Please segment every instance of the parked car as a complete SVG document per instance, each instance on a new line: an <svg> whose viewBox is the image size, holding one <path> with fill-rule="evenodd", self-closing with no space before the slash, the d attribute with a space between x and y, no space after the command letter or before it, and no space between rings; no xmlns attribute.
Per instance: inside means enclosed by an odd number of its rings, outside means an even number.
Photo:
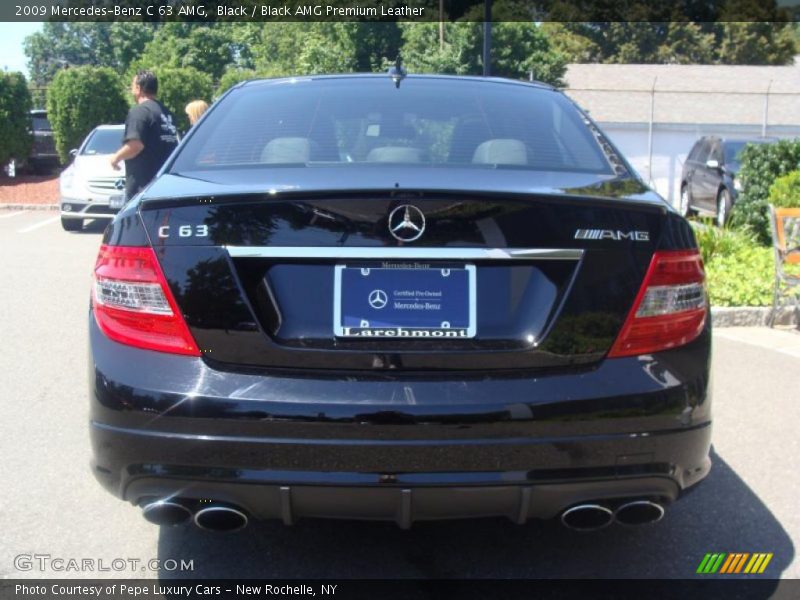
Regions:
<svg viewBox="0 0 800 600"><path fill-rule="evenodd" d="M711 425L709 378L711 328L700 256L690 224L644 184L599 128L566 95L546 85L490 78L406 75L396 69L389 75L319 76L248 82L228 91L187 135L155 181L121 211L106 230L96 263L89 324L91 353L89 388L94 475L109 492L141 508L147 520L164 525L192 521L203 529L234 530L254 519L320 517L392 520L405 527L424 519L505 516L516 522L556 517L575 530L658 521L667 507L708 474Z"/></svg>
<svg viewBox="0 0 800 600"><path fill-rule="evenodd" d="M109 163L110 158L120 146L124 129L124 125L100 125L90 132L78 149L72 151L73 161L60 175L60 199L61 221L63 228L68 231L76 231L82 229L84 219L111 219L120 209L124 198L125 180L124 162L119 170L114 170Z"/></svg>
<svg viewBox="0 0 800 600"><path fill-rule="evenodd" d="M59 164L59 157L56 150L52 127L47 117L47 111L42 109L35 109L30 111L31 130L33 141L30 154L27 160L27 166L36 173L44 173L54 170Z"/></svg>
<svg viewBox="0 0 800 600"><path fill-rule="evenodd" d="M747 144L769 143L769 139L725 139L714 136L704 136L696 142L684 163L682 171L679 212L685 216L695 213L713 216L718 226L724 226L741 188L740 180L736 176L740 168L739 155Z"/></svg>

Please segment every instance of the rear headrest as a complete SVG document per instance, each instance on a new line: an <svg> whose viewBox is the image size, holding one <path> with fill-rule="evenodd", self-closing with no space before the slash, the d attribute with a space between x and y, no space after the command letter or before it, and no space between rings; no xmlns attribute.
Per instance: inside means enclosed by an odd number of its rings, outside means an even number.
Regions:
<svg viewBox="0 0 800 600"><path fill-rule="evenodd" d="M476 148L472 161L473 163L486 164L525 165L528 163L526 146L523 142L515 139L492 139L482 143Z"/></svg>
<svg viewBox="0 0 800 600"><path fill-rule="evenodd" d="M374 148L370 151L366 158L366 162L381 162L404 163L414 163L421 162L422 158L422 153L419 148L396 146L386 146Z"/></svg>
<svg viewBox="0 0 800 600"><path fill-rule="evenodd" d="M299 137L280 137L272 140L266 145L262 151L260 159L262 163L305 163L309 161L311 152L311 144L309 138Z"/></svg>

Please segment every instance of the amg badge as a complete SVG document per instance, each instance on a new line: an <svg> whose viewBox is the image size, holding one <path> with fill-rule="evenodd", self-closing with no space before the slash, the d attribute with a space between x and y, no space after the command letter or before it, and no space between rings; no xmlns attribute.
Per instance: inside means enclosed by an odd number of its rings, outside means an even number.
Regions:
<svg viewBox="0 0 800 600"><path fill-rule="evenodd" d="M627 231L594 229L579 229L575 231L574 239L596 240L614 240L618 241L627 240L643 242L651 241L650 240L648 231Z"/></svg>

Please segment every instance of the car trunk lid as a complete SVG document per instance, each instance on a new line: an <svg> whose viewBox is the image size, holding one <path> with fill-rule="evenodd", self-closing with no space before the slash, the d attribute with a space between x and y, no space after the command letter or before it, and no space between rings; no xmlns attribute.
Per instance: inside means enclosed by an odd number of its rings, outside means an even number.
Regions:
<svg viewBox="0 0 800 600"><path fill-rule="evenodd" d="M206 360L231 367L356 370L463 370L470 371L565 367L595 363L609 351L634 300L667 219L664 203L603 197L595 190L510 192L452 191L407 186L361 191L309 189L277 192L240 183L227 193L193 194L191 180L181 194L167 193L181 177L167 176L171 181L157 183L142 204L140 213L175 298ZM458 273L465 281L450 292L459 308L470 308L460 295L472 284L473 330L462 336L390 337L384 336L346 337L341 335L342 292L347 295L365 270L373 275L385 269L399 269L379 280L384 287L404 277L404 288L417 286L414 271ZM391 215L402 222L406 206L424 215L424 232L413 241L404 241L390 232ZM432 293L437 283L420 282L417 292ZM362 285L363 303L374 289Z"/></svg>

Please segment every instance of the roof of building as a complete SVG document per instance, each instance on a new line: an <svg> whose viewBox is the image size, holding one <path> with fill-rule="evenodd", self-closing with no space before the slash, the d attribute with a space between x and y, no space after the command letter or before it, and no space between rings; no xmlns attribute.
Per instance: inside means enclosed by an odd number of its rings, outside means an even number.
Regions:
<svg viewBox="0 0 800 600"><path fill-rule="evenodd" d="M600 122L637 123L649 123L651 109L650 98L654 90L653 120L657 123L689 123L754 125L763 123L766 94L769 90L768 122L772 125L800 125L800 55L792 66L676 65L608 64L572 64L568 66L566 93Z"/></svg>

